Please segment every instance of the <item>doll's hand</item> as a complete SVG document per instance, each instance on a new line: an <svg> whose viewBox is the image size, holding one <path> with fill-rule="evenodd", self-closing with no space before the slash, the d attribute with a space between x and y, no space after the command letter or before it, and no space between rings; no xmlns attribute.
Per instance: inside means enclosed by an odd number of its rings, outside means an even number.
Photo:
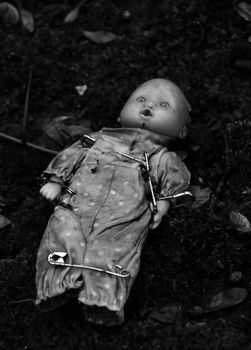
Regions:
<svg viewBox="0 0 251 350"><path fill-rule="evenodd" d="M58 183L47 182L40 190L40 194L45 197L45 198L49 200L53 200L60 196L61 194L62 189L62 185Z"/></svg>
<svg viewBox="0 0 251 350"><path fill-rule="evenodd" d="M154 214L151 225L150 224L150 229L152 230L157 228L161 222L163 218L167 213L170 207L170 202L167 200L160 200L156 202L158 211L156 212L158 213ZM151 205L151 209L153 209L152 202Z"/></svg>

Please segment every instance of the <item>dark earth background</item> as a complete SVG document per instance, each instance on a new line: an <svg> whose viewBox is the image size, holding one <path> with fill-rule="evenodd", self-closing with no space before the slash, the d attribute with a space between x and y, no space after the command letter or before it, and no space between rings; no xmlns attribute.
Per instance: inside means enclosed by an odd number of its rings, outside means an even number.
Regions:
<svg viewBox="0 0 251 350"><path fill-rule="evenodd" d="M0 189L2 212L12 223L0 230L0 333L0 349L48 349L59 350L77 349L251 349L251 327L250 296L238 305L226 308L222 299L222 310L205 313L196 305L203 305L205 298L225 290L240 287L251 293L250 234L238 231L229 218L229 213L234 209L251 219L250 146L251 127L250 116L251 97L250 82L251 24L239 15L234 2L210 0L112 1L104 0L88 1L81 7L78 18L71 24L64 23L65 16L78 2L45 0L40 2L27 2L22 5L34 15L35 30L31 33L20 25L0 25L0 131L21 139L25 99L29 74L32 69L28 119L24 136L29 141L58 151L73 140L64 140L60 145L48 137L42 129L43 123L58 116L71 116L81 124L89 120L94 130L104 125L115 126L120 109L132 91L140 84L149 78L168 77L181 87L193 107L190 135L185 142L172 146L177 150L185 151L188 155L185 161L192 174L192 183L212 190L211 200L198 209L184 207L171 210L158 229L150 233L144 248L140 273L126 307L126 321L121 327L109 328L89 324L84 321L80 305L70 299L62 308L43 314L34 306L35 288L34 280L36 252L53 205L39 196L40 183L37 179L52 158L52 155L0 139ZM82 30L94 31L103 30L117 34L117 39L105 44L99 44L87 39ZM151 318L151 314L155 309L166 310L166 319ZM78 95L75 86L85 84L89 87L83 96ZM235 271L239 279L232 276Z"/></svg>

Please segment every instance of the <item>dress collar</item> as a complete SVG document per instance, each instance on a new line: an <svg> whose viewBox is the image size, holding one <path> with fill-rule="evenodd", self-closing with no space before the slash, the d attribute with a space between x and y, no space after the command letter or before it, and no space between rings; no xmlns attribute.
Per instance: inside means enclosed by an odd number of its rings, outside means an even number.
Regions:
<svg viewBox="0 0 251 350"><path fill-rule="evenodd" d="M162 135L155 133L151 131L138 128L101 128L101 133L108 136L115 137L119 137L122 141L132 143L132 142L139 143L147 142L148 143L153 145L151 146L158 146L158 145L163 147L167 146L167 142L166 138Z"/></svg>

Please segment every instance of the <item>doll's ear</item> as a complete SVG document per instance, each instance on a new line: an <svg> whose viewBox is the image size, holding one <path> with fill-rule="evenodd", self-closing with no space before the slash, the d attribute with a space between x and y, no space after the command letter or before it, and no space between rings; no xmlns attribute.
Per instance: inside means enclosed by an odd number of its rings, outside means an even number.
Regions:
<svg viewBox="0 0 251 350"><path fill-rule="evenodd" d="M179 134L179 138L183 139L184 138L187 136L188 130L187 126L183 126L183 127L180 132Z"/></svg>

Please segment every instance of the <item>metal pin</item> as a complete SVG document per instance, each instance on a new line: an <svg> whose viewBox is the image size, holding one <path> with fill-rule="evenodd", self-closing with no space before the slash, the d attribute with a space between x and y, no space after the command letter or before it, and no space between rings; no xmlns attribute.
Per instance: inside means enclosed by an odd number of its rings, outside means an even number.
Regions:
<svg viewBox="0 0 251 350"><path fill-rule="evenodd" d="M150 174L150 168L148 158L148 153L144 153L144 157L145 161L146 171L149 185L152 199L153 207L153 214L156 214L158 212L156 200L155 196L151 179Z"/></svg>
<svg viewBox="0 0 251 350"><path fill-rule="evenodd" d="M158 212L156 200L155 196L151 179L150 174L150 168L148 158L148 153L144 153L144 160L141 160L137 158L124 153L119 151L114 151L117 153L123 156L138 162L143 166L144 166L147 176L147 179L149 186L151 194L153 206L153 214L155 214Z"/></svg>
<svg viewBox="0 0 251 350"><path fill-rule="evenodd" d="M93 146L93 145L95 142L96 141L95 138L92 137L86 134L84 134L81 139L81 142L83 146L89 147Z"/></svg>
<svg viewBox="0 0 251 350"><path fill-rule="evenodd" d="M115 150L114 152L119 154L125 157L138 162L146 166L146 162L143 160L141 160L135 157L129 155L122 152L118 151Z"/></svg>
<svg viewBox="0 0 251 350"><path fill-rule="evenodd" d="M53 252L48 255L48 260L49 264L54 265L66 267L72 267L86 269L98 272L100 272L112 275L123 278L127 278L130 277L130 273L119 265L115 265L117 269L122 270L118 273L111 271L91 266L75 264L66 263L65 260L68 254L67 252Z"/></svg>
<svg viewBox="0 0 251 350"><path fill-rule="evenodd" d="M66 192L68 192L71 196L75 194L76 193L72 188L68 187L66 188Z"/></svg>
<svg viewBox="0 0 251 350"><path fill-rule="evenodd" d="M194 193L193 195L190 191L185 191L177 194L171 195L166 196L158 197L158 200L170 200L172 203L172 199L174 202L175 207L180 206L192 203L195 199ZM177 202L179 203L176 203Z"/></svg>

